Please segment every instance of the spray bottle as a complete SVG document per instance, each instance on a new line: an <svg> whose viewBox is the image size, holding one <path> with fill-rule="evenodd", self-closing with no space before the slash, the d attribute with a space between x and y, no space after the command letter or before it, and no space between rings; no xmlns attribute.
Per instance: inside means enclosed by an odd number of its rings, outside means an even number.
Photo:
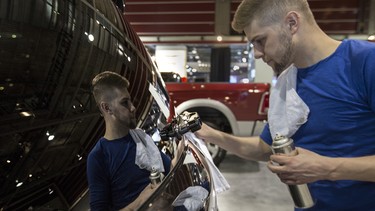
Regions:
<svg viewBox="0 0 375 211"><path fill-rule="evenodd" d="M289 190L295 205L295 207L300 208L308 208L313 206L314 202L310 193L308 186L305 184L302 184L298 185L288 185ZM293 139L282 136L277 135L273 141L272 146L272 150L274 154L285 154L289 156L294 156L298 154L297 150L295 148Z"/></svg>

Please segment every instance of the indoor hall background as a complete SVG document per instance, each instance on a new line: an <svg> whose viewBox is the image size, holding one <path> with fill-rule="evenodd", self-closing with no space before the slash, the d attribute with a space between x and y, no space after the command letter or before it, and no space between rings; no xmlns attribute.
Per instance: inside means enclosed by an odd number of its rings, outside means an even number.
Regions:
<svg viewBox="0 0 375 211"><path fill-rule="evenodd" d="M143 42L147 47L159 45L184 45L188 47L188 55L193 54L189 49L196 49L202 63L204 63L206 68L197 68L196 75L207 74L206 70L210 71L210 77L219 81L228 80L228 71L233 71L229 74L235 74L235 68L229 70L223 70L223 66L228 66L228 62L232 64L236 63L236 57L231 54L231 61L226 61L219 59L221 50L227 50L235 48L233 52L238 51L247 44L247 40L244 34L240 34L231 29L230 24L233 18L235 11L242 0L126 0L125 5L124 16L131 24ZM368 39L370 35L375 35L375 0L308 0L310 6L319 26L328 34L336 39L341 40L346 38L361 39ZM270 83L272 80L272 71L267 70L263 64L257 60L255 66L255 82L263 82ZM251 82L253 76L249 74L249 78ZM225 73L223 77L215 77L222 74ZM207 54L208 49L211 53ZM374 42L375 36L372 36Z"/></svg>
<svg viewBox="0 0 375 211"><path fill-rule="evenodd" d="M241 0L125 0L125 16L129 21L135 30L146 42L167 43L197 42L206 43L217 43L216 39L211 41L210 36L229 36L228 39L223 38L222 43L230 42L247 42L243 39L234 39L234 37L241 35L231 29L230 23L233 18L234 13ZM375 5L374 0L308 0L310 6L319 25L327 34L344 36L355 35L366 35L370 33L374 33L374 9Z"/></svg>
<svg viewBox="0 0 375 211"><path fill-rule="evenodd" d="M124 14L145 44L181 44L199 46L228 46L234 44L246 44L247 40L243 35L232 30L230 24L235 11L241 0L127 0ZM255 210L265 210L282 211L293 210L293 204L286 186L280 182L276 175L270 173L265 164L267 163L247 161L229 153L219 167L231 186L230 190L218 195L218 203L220 211ZM338 39L352 38L357 39L367 39L368 35L375 34L375 0L308 0L318 24L327 34ZM256 130L258 135L263 127L260 123ZM222 41L217 41L217 36L222 36ZM208 55L202 53L199 55Z"/></svg>

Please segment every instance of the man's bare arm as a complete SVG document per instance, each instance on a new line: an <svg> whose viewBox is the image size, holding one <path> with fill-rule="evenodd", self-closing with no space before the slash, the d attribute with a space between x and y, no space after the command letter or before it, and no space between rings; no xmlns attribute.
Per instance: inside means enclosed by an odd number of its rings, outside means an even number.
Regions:
<svg viewBox="0 0 375 211"><path fill-rule="evenodd" d="M270 146L263 141L259 136L249 137L239 137L213 129L205 124L203 124L201 129L195 132L196 136L202 139L207 142L215 144L224 149L235 154L240 157L250 160L263 161L268 161L270 156L272 153Z"/></svg>

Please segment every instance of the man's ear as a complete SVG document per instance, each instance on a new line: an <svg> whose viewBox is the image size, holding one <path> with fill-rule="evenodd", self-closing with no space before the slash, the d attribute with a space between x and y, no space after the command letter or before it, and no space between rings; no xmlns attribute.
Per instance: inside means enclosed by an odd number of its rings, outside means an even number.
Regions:
<svg viewBox="0 0 375 211"><path fill-rule="evenodd" d="M294 11L290 11L285 17L285 24L289 31L293 34L295 34L297 31L299 27L300 21L299 15L298 13Z"/></svg>
<svg viewBox="0 0 375 211"><path fill-rule="evenodd" d="M106 102L101 102L100 104L100 108L103 113L113 114L112 113L112 111L109 104Z"/></svg>

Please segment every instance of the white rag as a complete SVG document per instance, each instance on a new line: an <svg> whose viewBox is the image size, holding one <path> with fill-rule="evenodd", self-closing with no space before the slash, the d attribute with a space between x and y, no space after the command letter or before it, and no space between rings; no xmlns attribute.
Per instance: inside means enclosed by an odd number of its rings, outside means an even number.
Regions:
<svg viewBox="0 0 375 211"><path fill-rule="evenodd" d="M308 107L304 102L298 95L296 91L297 69L293 64L280 74L274 87L272 88L270 98L270 107L268 111L268 118L269 126L272 138L275 139L276 135L281 135L287 137L291 137L299 128L302 125L308 120L308 115L310 111Z"/></svg>
<svg viewBox="0 0 375 211"><path fill-rule="evenodd" d="M184 136L203 153L208 160L208 165L213 181L215 192L220 193L229 189L231 187L230 186L225 178L221 173L214 163L205 143L205 142L195 136L195 134L191 132L187 132Z"/></svg>
<svg viewBox="0 0 375 211"><path fill-rule="evenodd" d="M142 169L146 169L150 171L164 172L164 168L160 152L156 145L155 144L152 138L141 129L137 128L138 129L130 130L130 134L133 138L136 144L136 153L135 164L139 166Z"/></svg>
<svg viewBox="0 0 375 211"><path fill-rule="evenodd" d="M205 202L208 196L208 191L204 188L200 186L190 186L180 193L173 202L171 205L175 207L183 205L187 211L197 211L202 209L200 208L203 208Z"/></svg>

